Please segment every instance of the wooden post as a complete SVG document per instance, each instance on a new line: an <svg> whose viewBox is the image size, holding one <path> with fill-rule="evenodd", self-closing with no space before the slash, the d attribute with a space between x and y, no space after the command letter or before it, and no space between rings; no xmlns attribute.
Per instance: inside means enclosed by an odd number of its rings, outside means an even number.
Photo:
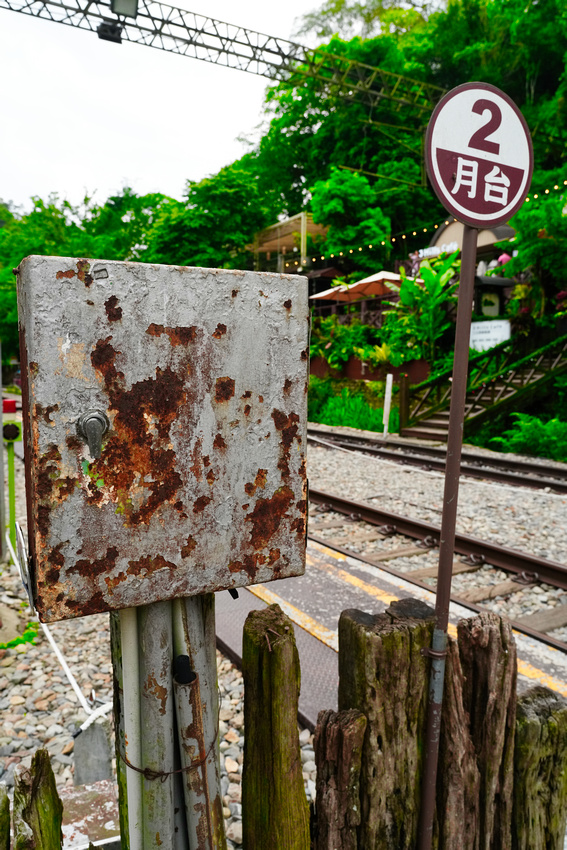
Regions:
<svg viewBox="0 0 567 850"><path fill-rule="evenodd" d="M445 692L443 704L437 785L437 815L434 831L434 846L440 848L466 850L477 850L477 844L480 777L474 746L470 737L470 718L463 704L463 674L460 662L457 641L449 639L447 650L445 678Z"/></svg>
<svg viewBox="0 0 567 850"><path fill-rule="evenodd" d="M242 664L245 696L244 707L245 729L244 761L242 785L243 845L247 850L310 850L309 813L303 782L297 721L298 700L300 687L300 667L292 623L276 604L263 610L250 612L244 626Z"/></svg>
<svg viewBox="0 0 567 850"><path fill-rule="evenodd" d="M463 675L463 705L470 719L470 737L475 750L480 777L479 798L479 837L478 850L490 850L495 847L505 850L512 847L511 838L517 667L515 642L510 624L488 611L458 623L459 652Z"/></svg>
<svg viewBox="0 0 567 850"><path fill-rule="evenodd" d="M366 717L355 709L338 713L328 710L319 712L314 742L317 770L316 823L314 850L357 850L357 828L360 824L360 773L363 741L367 723Z"/></svg>
<svg viewBox="0 0 567 850"><path fill-rule="evenodd" d="M0 850L10 850L10 803L6 788L6 785L2 784L0 787Z"/></svg>
<svg viewBox="0 0 567 850"><path fill-rule="evenodd" d="M62 832L61 828L63 807L57 792L55 780L47 749L38 749L33 757L30 769L18 769L15 774L13 813L14 850L59 850L62 845Z"/></svg>
<svg viewBox="0 0 567 850"><path fill-rule="evenodd" d="M339 623L339 710L356 709L364 714L368 721L363 747L360 784L361 818L358 840L358 850L413 850L416 844L423 755L422 749L428 689L429 660L420 652L430 646L433 627L433 609L418 600L405 599L394 602L384 614L371 615L355 610L343 611Z"/></svg>
<svg viewBox="0 0 567 850"><path fill-rule="evenodd" d="M546 688L539 686L530 690L519 698L517 706L513 828L514 850L563 850L567 815L567 701Z"/></svg>

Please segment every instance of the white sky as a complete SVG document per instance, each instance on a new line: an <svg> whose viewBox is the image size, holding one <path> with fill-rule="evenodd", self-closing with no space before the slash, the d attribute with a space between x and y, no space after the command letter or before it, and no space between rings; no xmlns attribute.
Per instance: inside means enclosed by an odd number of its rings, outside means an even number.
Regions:
<svg viewBox="0 0 567 850"><path fill-rule="evenodd" d="M139 193L158 191L180 198L187 178L200 179L240 157L247 149L236 140L238 135L252 133L260 120L266 78L126 42L119 45L100 40L96 34L0 8L0 198L29 209L31 195L45 197L53 191L77 204L88 191L100 203L127 183ZM297 17L321 5L317 0L288 0L276 3L271 0L169 0L169 5L179 5L194 12L288 39Z"/></svg>

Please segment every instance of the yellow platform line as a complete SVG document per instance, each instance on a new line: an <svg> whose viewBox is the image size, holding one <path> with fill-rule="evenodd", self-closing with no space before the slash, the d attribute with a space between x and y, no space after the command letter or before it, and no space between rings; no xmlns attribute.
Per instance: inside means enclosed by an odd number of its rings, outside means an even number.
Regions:
<svg viewBox="0 0 567 850"><path fill-rule="evenodd" d="M269 605L277 603L288 617L297 625L328 646L338 653L338 633L327 628L317 621L298 609L290 603L272 591L261 585L254 585L247 588L254 595Z"/></svg>
<svg viewBox="0 0 567 850"><path fill-rule="evenodd" d="M308 554L307 563L338 578L355 587L370 596L388 605L400 597L379 589L361 579L334 565L322 562ZM525 677L567 697L567 683L556 678L518 657L517 662L518 673ZM457 634L456 626L450 623L448 627L448 634L456 640ZM513 629L514 634L518 636L522 634Z"/></svg>

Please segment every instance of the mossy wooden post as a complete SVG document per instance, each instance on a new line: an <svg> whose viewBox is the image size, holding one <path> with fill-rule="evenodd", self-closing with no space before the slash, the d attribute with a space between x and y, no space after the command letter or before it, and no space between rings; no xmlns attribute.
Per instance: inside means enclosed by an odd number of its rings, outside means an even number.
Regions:
<svg viewBox="0 0 567 850"><path fill-rule="evenodd" d="M434 831L434 846L448 850L455 848L462 850L477 850L478 844L480 772L477 766L475 749L470 736L470 718L463 704L463 677L457 641L449 639L446 663L444 695L439 755L439 767L437 781L437 816Z"/></svg>
<svg viewBox="0 0 567 850"><path fill-rule="evenodd" d="M61 828L63 807L57 792L55 780L48 751L40 748L34 755L29 770L20 768L16 770L15 777L13 813L14 850L60 850L62 843L62 832Z"/></svg>
<svg viewBox="0 0 567 850"><path fill-rule="evenodd" d="M319 712L314 741L317 771L316 822L314 850L357 850L357 828L360 824L360 773L363 741L367 723L365 716L356 710L337 712L329 710Z"/></svg>
<svg viewBox="0 0 567 850"><path fill-rule="evenodd" d="M5 785L0 785L0 850L9 850L10 846L10 804L9 799Z"/></svg>
<svg viewBox="0 0 567 850"><path fill-rule="evenodd" d="M405 599L392 604L386 613L372 615L356 610L343 611L339 623L339 710L358 709L368 720L363 748L361 772L361 822L358 838L358 850L412 850L416 845L423 755L422 744L429 680L429 661L420 651L430 646L433 626L433 609L418 600Z"/></svg>
<svg viewBox="0 0 567 850"><path fill-rule="evenodd" d="M514 850L563 850L567 815L567 700L539 685L519 698L517 706L513 828Z"/></svg>
<svg viewBox="0 0 567 850"><path fill-rule="evenodd" d="M245 737L242 788L243 845L248 850L310 850L309 813L303 782L297 721L298 702L300 686L300 667L292 623L276 604L263 610L250 612L244 626L242 664L245 694L244 705Z"/></svg>
<svg viewBox="0 0 567 850"><path fill-rule="evenodd" d="M511 626L494 613L487 612L459 622L458 627L459 653L463 676L463 705L470 719L470 737L475 750L480 779L479 794L478 850L492 850L495 846L502 850L510 850L513 797L514 745L515 731L517 670L516 648Z"/></svg>

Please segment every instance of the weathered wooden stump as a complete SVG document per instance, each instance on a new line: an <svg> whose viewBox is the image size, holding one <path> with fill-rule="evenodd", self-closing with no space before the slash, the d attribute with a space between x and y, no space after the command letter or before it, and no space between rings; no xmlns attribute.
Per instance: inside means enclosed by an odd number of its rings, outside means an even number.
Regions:
<svg viewBox="0 0 567 850"><path fill-rule="evenodd" d="M0 850L9 850L10 846L10 804L9 799L5 785L0 785Z"/></svg>
<svg viewBox="0 0 567 850"><path fill-rule="evenodd" d="M462 684L463 704L470 721L470 736L475 752L479 772L478 819L479 850L509 850L511 846L511 831L513 799L514 743L515 736L517 665L515 642L510 624L491 612L486 612L458 623L458 647L463 676Z"/></svg>
<svg viewBox="0 0 567 850"><path fill-rule="evenodd" d="M331 710L319 712L314 741L317 771L315 850L357 850L357 828L360 824L360 773L363 741L367 724L366 717L356 710L351 710L337 713Z"/></svg>
<svg viewBox="0 0 567 850"><path fill-rule="evenodd" d="M514 850L563 850L567 812L567 701L546 688L539 686L530 690L518 700L517 709L514 792Z"/></svg>
<svg viewBox="0 0 567 850"><path fill-rule="evenodd" d="M40 748L33 756L30 769L18 769L15 774L13 813L14 850L60 850L62 843L62 832L61 828L63 807L57 792L55 780L48 751Z"/></svg>
<svg viewBox="0 0 567 850"><path fill-rule="evenodd" d="M371 615L355 610L343 611L339 623L339 710L356 709L366 716L368 722L363 747L360 784L361 816L358 839L358 850L409 850L416 845L423 757L422 745L428 690L429 660L421 654L421 650L430 646L433 626L433 609L418 600L406 599L393 603L386 613Z"/></svg>
<svg viewBox="0 0 567 850"><path fill-rule="evenodd" d="M309 813L303 782L297 719L300 684L300 667L292 623L276 604L263 610L250 612L245 623L243 637L243 657L245 740L242 786L243 846L248 850L310 850Z"/></svg>

